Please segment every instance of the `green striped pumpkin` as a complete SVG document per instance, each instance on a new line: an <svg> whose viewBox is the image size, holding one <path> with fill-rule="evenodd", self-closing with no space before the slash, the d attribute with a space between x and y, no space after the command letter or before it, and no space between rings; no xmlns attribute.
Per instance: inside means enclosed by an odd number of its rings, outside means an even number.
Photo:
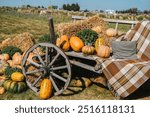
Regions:
<svg viewBox="0 0 150 117"><path fill-rule="evenodd" d="M26 90L27 88L27 86L25 82L19 82L11 80L6 80L3 84L4 88L8 91L12 93L20 93Z"/></svg>

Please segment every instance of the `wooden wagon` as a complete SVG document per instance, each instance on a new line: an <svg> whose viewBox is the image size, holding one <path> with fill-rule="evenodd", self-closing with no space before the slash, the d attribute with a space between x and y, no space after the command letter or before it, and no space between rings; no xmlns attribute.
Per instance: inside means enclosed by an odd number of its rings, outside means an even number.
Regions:
<svg viewBox="0 0 150 117"><path fill-rule="evenodd" d="M61 49L55 45L55 41L56 41L54 29L53 20L51 17L49 20L50 35L52 39L50 43L39 43L35 45L28 50L24 56L22 64L23 72L26 78L27 85L35 92L38 94L40 90L40 82L45 78L49 78L52 82L54 95L58 95L63 93L63 92L68 86L70 82L71 78L71 65L74 65L80 67L98 74L100 74L102 73L101 66L101 62L96 58L99 58L95 55L91 55L85 56L84 54L75 52L73 51L65 52ZM40 48L42 48L42 52L40 54L39 49ZM32 54L36 55L34 56L36 57L31 58ZM118 25L118 22L114 22L116 23L116 29ZM89 61L90 62L85 62L85 61ZM65 72L65 76L64 74Z"/></svg>

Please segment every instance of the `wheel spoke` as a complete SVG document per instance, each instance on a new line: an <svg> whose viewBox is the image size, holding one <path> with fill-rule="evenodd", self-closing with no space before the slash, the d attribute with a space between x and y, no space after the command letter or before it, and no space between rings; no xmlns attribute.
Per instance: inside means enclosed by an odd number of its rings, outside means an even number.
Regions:
<svg viewBox="0 0 150 117"><path fill-rule="evenodd" d="M50 69L54 70L59 70L67 68L67 65L64 66L54 67Z"/></svg>
<svg viewBox="0 0 150 117"><path fill-rule="evenodd" d="M43 76L39 76L32 85L33 86L35 86L42 77Z"/></svg>
<svg viewBox="0 0 150 117"><path fill-rule="evenodd" d="M51 72L51 75L65 82L66 82L68 81L64 78L60 76L53 72Z"/></svg>
<svg viewBox="0 0 150 117"><path fill-rule="evenodd" d="M39 69L37 70L26 72L26 75L32 74L43 71L42 69Z"/></svg>
<svg viewBox="0 0 150 117"><path fill-rule="evenodd" d="M48 62L48 47L46 45L46 49L45 58L46 66Z"/></svg>
<svg viewBox="0 0 150 117"><path fill-rule="evenodd" d="M31 64L36 66L37 67L42 67L40 64L36 63L33 61L29 59L26 60L31 63Z"/></svg>
<svg viewBox="0 0 150 117"><path fill-rule="evenodd" d="M54 87L57 93L58 91L59 93L59 90L52 77L50 75L49 78L51 80Z"/></svg>
<svg viewBox="0 0 150 117"><path fill-rule="evenodd" d="M42 64L45 65L45 64L42 59L40 55L38 53L36 49L35 48L34 52L37 56Z"/></svg>
<svg viewBox="0 0 150 117"><path fill-rule="evenodd" d="M53 64L58 57L59 55L59 53L57 53L57 54L53 59L49 65L49 67Z"/></svg>

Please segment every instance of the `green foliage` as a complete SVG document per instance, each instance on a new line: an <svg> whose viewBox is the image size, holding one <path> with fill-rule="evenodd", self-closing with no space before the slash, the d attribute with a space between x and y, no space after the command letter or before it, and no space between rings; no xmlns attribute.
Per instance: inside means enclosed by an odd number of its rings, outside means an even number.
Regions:
<svg viewBox="0 0 150 117"><path fill-rule="evenodd" d="M22 69L16 68L7 67L4 72L5 75L7 79L10 79L11 78L11 74L15 72L21 72L22 74Z"/></svg>
<svg viewBox="0 0 150 117"><path fill-rule="evenodd" d="M49 42L50 44L51 39L49 34L45 34L41 36L38 40L39 43L45 42Z"/></svg>
<svg viewBox="0 0 150 117"><path fill-rule="evenodd" d="M83 41L86 45L89 44L93 45L96 40L98 37L98 36L97 32L94 31L90 29L85 29L77 33L77 36L83 40Z"/></svg>
<svg viewBox="0 0 150 117"><path fill-rule="evenodd" d="M80 9L80 7L78 3L74 4L75 3L71 4L64 4L63 7L64 10L73 11L79 11Z"/></svg>
<svg viewBox="0 0 150 117"><path fill-rule="evenodd" d="M4 53L10 54L8 55L12 58L13 55L17 52L21 53L22 55L22 51L18 48L13 46L8 46L4 48L3 48L1 52Z"/></svg>

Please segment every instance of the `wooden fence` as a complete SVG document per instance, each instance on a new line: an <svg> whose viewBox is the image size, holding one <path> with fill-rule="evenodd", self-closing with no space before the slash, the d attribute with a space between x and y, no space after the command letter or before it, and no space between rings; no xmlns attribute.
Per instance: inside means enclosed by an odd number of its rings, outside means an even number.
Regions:
<svg viewBox="0 0 150 117"><path fill-rule="evenodd" d="M103 20L109 23L115 23L116 25L115 26L115 30L119 29L118 28L118 24L122 24L131 25L131 28L133 28L133 26L139 21L135 21L123 20L109 19L107 19L103 18ZM72 16L72 20L82 20L87 18L89 17L81 16Z"/></svg>

